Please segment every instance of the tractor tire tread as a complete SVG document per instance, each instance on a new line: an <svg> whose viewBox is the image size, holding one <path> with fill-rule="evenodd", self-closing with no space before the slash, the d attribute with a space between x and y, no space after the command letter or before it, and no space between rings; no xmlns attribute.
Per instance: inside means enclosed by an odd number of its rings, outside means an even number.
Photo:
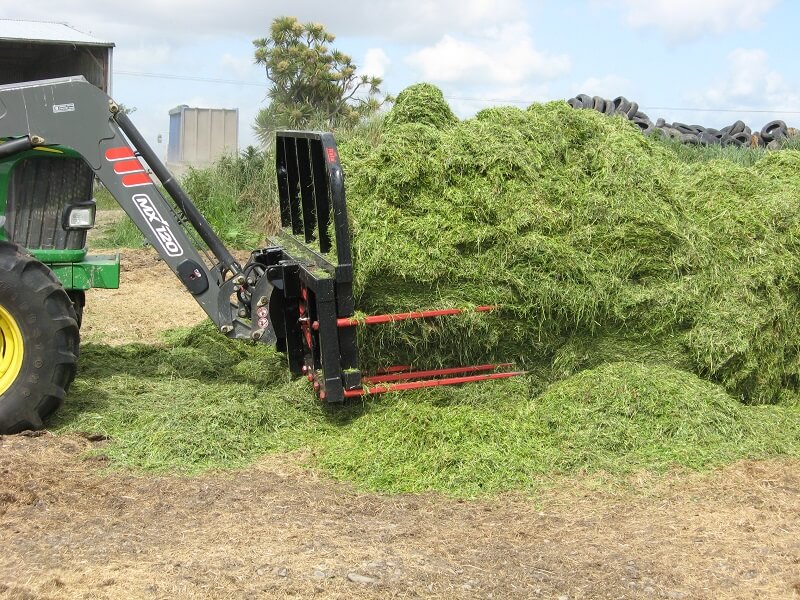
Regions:
<svg viewBox="0 0 800 600"><path fill-rule="evenodd" d="M12 297L0 297L9 312L15 311L16 294L24 290L27 309L32 320L24 321L14 314L23 335L24 356L19 376L0 397L0 435L42 428L46 419L61 406L68 390L76 375L80 344L77 316L72 301L51 269L28 254L17 245L9 242L0 242L0 277L17 285L6 285L3 293ZM25 376L27 381L20 383Z"/></svg>

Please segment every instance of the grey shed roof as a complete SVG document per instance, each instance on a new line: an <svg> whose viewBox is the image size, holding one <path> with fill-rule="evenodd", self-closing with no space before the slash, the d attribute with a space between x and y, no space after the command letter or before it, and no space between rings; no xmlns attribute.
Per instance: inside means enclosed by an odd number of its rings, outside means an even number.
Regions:
<svg viewBox="0 0 800 600"><path fill-rule="evenodd" d="M90 35L81 32L63 23L6 19L0 19L0 40L10 40L49 43L71 43L81 45L90 45L108 47L113 47L115 43L100 40Z"/></svg>

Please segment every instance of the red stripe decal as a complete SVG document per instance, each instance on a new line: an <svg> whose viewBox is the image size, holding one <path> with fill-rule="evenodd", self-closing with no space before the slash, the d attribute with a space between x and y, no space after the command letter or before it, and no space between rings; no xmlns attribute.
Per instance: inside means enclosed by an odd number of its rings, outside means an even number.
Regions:
<svg viewBox="0 0 800 600"><path fill-rule="evenodd" d="M152 181L146 173L142 172L140 173L135 173L124 175L121 177L122 183L125 187L131 187L152 184Z"/></svg>
<svg viewBox="0 0 800 600"><path fill-rule="evenodd" d="M126 159L130 159L135 158L133 151L128 147L118 147L107 149L105 153L105 158L109 161L116 161Z"/></svg>
<svg viewBox="0 0 800 600"><path fill-rule="evenodd" d="M334 164L338 162L338 154L336 148L325 148L327 161Z"/></svg>
<svg viewBox="0 0 800 600"><path fill-rule="evenodd" d="M141 164L138 160L134 159L132 160L127 160L116 162L114 164L114 171L119 174L128 173L141 172L145 172Z"/></svg>

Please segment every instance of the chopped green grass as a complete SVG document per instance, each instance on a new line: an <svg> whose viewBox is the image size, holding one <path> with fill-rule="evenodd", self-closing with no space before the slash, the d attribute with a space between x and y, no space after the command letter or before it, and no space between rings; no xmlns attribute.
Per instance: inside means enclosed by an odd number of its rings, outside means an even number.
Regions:
<svg viewBox="0 0 800 600"><path fill-rule="evenodd" d="M291 383L282 359L270 348L231 342L217 333L209 324L174 332L165 347L136 344L117 347L87 344L82 347L81 374L72 388L69 401L57 415L53 425L63 431L87 431L108 436L113 440L106 452L116 464L157 471L169 470L190 473L211 468L229 468L248 464L264 453L289 450L298 447L312 428L311 419L319 419L320 409L297 381Z"/></svg>
<svg viewBox="0 0 800 600"><path fill-rule="evenodd" d="M729 396L718 386L686 372L655 363L617 362L586 370L549 385L535 375L497 382L384 396L329 410L316 402L305 380L289 381L283 356L266 347L231 341L218 335L210 324L172 332L164 346L129 345L117 347L86 344L81 359L81 370L67 402L51 425L57 430L99 433L111 439L100 451L110 458L112 466L159 472L197 473L204 470L243 467L265 454L310 449L309 465L365 489L394 492L436 491L464 498L514 490L536 492L555 476L601 472L621 477L635 470L663 471L672 467L704 469L742 458L800 455L800 405L746 407Z"/></svg>
<svg viewBox="0 0 800 600"><path fill-rule="evenodd" d="M651 365L635 362L617 362L587 370L551 385L537 400L531 413L552 443L553 452L548 463L562 470L602 469L612 472L645 468L663 469L675 464L697 467L720 463L740 455L750 433L743 406L725 393L723 389L692 374L661 365Z"/></svg>
<svg viewBox="0 0 800 600"><path fill-rule="evenodd" d="M384 122L384 126L389 129L402 125L411 124L420 124L439 129L446 129L459 121L447 103L440 89L433 85L426 83L419 83L410 86L399 94L392 109L387 116Z"/></svg>
<svg viewBox="0 0 800 600"><path fill-rule="evenodd" d="M797 456L800 449L800 410L771 407L744 407L718 386L667 366L636 363L613 363L564 379L538 395L530 380L521 379L484 385L477 389L452 389L398 397L375 405L370 412L346 424L338 436L325 438L316 463L339 478L355 481L368 489L401 492L437 491L473 496L512 490L537 490L554 476L603 472L618 476L641 470L661 472L676 466L703 469L740 459L782 454ZM767 432L776 425L784 432L779 443Z"/></svg>

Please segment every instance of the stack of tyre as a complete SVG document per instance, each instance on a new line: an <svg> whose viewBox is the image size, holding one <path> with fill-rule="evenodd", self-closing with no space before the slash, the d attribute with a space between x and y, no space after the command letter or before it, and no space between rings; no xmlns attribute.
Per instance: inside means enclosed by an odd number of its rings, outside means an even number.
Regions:
<svg viewBox="0 0 800 600"><path fill-rule="evenodd" d="M789 128L783 120L775 120L768 123L759 131L753 131L741 119L728 126L718 129L704 127L700 125L690 125L678 122L668 123L662 118L652 121L649 116L640 110L637 103L620 96L612 100L584 94L579 94L566 102L575 109L592 109L605 114L625 116L639 127L645 135L660 135L664 137L674 139L686 144L721 145L732 145L742 147L763 147L774 149L781 147L783 140L798 134L797 130Z"/></svg>

